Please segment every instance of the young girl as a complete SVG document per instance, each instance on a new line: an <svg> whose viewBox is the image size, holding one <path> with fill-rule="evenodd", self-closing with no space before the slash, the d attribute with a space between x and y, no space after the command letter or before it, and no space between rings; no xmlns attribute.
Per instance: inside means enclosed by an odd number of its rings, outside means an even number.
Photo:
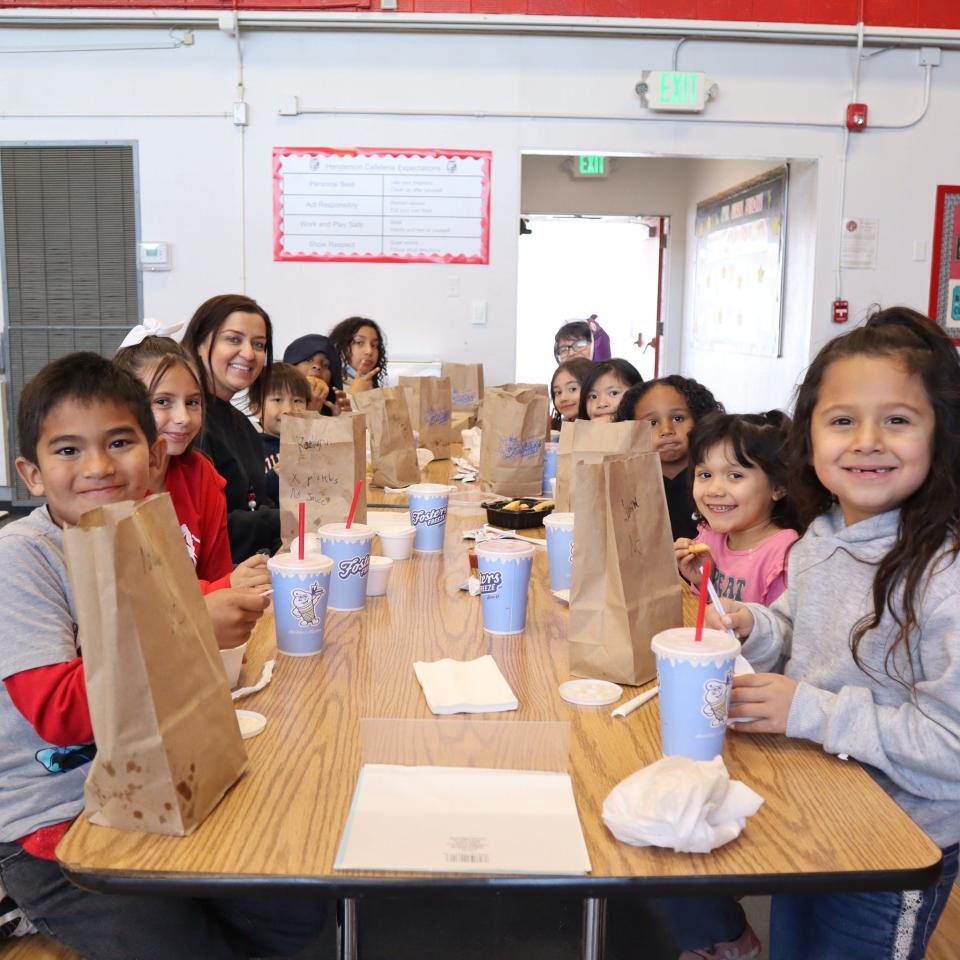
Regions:
<svg viewBox="0 0 960 960"><path fill-rule="evenodd" d="M653 431L653 448L659 455L673 538L696 537L698 524L694 518L695 506L692 498L688 469L688 436L695 423L710 412L724 412L723 405L717 401L710 390L695 380L676 375L671 375L631 387L623 396L614 421L646 420Z"/></svg>
<svg viewBox="0 0 960 960"><path fill-rule="evenodd" d="M579 356L560 364L551 379L551 396L556 412L551 424L554 429L559 429L562 421L572 421L577 419L580 402L581 383L592 367L592 362Z"/></svg>
<svg viewBox="0 0 960 960"><path fill-rule="evenodd" d="M233 570L226 525L226 505L223 493L224 481L207 458L192 449L202 426L203 396L198 373L183 348L167 337L147 336L142 341L123 347L115 356L115 364L138 378L147 388L159 435L166 440L165 451L158 469L151 477L151 492L169 492L190 557L205 594L231 586L237 588L262 588L270 582L263 556L255 556Z"/></svg>
<svg viewBox="0 0 960 960"><path fill-rule="evenodd" d="M262 409L265 376L272 362L272 328L268 314L254 300L242 295L228 294L213 297L201 304L191 319L183 338L183 346L193 359L200 374L205 394L205 418L198 445L226 481L227 525L233 562L239 563L263 549L276 550L280 540L280 519L278 505L267 495L262 444L256 428L230 401L238 393L246 389L253 408Z"/></svg>
<svg viewBox="0 0 960 960"><path fill-rule="evenodd" d="M642 377L630 362L619 358L594 363L581 384L580 406L577 419L612 421L620 403L622 396L630 387L643 382Z"/></svg>
<svg viewBox="0 0 960 960"><path fill-rule="evenodd" d="M907 308L891 308L822 348L800 385L790 440L790 492L809 527L791 553L789 587L772 608L728 602L724 623L745 640L744 653L759 671L768 670L786 653L785 675L763 673L735 678L729 716L758 718L734 727L741 733L779 733L820 743L830 754L846 754L866 765L873 778L943 849L944 870L938 883L924 890L773 897L771 960L802 958L900 958L920 960L956 878L960 824L960 565L957 561L960 527L960 367L956 349L940 327ZM877 826L877 844L889 842L881 823Z"/></svg>
<svg viewBox="0 0 960 960"><path fill-rule="evenodd" d="M694 469L692 491L698 513L704 520L694 541L682 536L674 542L680 572L695 587L700 587L702 556L690 547L701 544L707 548L713 566L711 577L721 598L770 605L786 588L787 555L798 537L796 516L786 493L785 447L790 420L782 412L774 410L764 414L737 415L713 413L698 423L689 436L689 457Z"/></svg>
<svg viewBox="0 0 960 960"><path fill-rule="evenodd" d="M330 333L330 339L338 352L342 363L344 384L347 393L352 394L379 387L385 384L387 361L385 341L378 325L371 319L355 316L346 319L337 324Z"/></svg>

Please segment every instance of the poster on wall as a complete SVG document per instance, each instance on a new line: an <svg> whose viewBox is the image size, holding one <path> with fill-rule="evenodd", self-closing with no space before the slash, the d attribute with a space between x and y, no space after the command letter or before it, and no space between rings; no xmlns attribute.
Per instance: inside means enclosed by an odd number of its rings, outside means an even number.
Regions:
<svg viewBox="0 0 960 960"><path fill-rule="evenodd" d="M781 166L698 204L695 222L696 261L694 290L693 341L697 348L772 357L780 356L788 167Z"/></svg>
<svg viewBox="0 0 960 960"><path fill-rule="evenodd" d="M935 223L932 254L932 270L929 309L929 316L944 327L955 343L960 343L960 186L939 185L936 191Z"/></svg>
<svg viewBox="0 0 960 960"><path fill-rule="evenodd" d="M488 264L489 258L490 180L491 152L485 151L383 148L274 147L273 154L274 200L274 259L280 261Z"/></svg>

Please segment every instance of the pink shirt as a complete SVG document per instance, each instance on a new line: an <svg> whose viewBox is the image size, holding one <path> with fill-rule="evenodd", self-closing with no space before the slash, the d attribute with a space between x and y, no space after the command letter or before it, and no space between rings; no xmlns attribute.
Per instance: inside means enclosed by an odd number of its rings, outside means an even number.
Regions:
<svg viewBox="0 0 960 960"><path fill-rule="evenodd" d="M781 529L756 546L746 550L734 550L729 547L726 535L717 533L705 525L701 525L695 541L709 545L712 567L711 577L721 598L727 598L746 603L758 603L768 606L774 602L786 588L787 558L791 547L800 537L793 529Z"/></svg>

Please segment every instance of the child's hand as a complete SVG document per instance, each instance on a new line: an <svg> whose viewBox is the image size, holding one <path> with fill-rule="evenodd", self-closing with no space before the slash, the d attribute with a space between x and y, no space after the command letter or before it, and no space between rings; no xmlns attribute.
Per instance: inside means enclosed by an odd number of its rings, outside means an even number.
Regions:
<svg viewBox="0 0 960 960"><path fill-rule="evenodd" d="M354 394L366 391L374 388L373 380L379 374L380 368L376 367L366 373L358 374L351 385L348 388L348 393Z"/></svg>
<svg viewBox="0 0 960 960"><path fill-rule="evenodd" d="M701 567L703 553L709 553L709 549L691 553L689 548L695 542L688 538L681 538L676 539L674 546L676 560L680 574L695 587L699 587L702 578ZM697 547L706 546L702 544L696 544Z"/></svg>
<svg viewBox="0 0 960 960"><path fill-rule="evenodd" d="M326 405L334 416L344 412L349 412L351 408L350 398L341 390L333 387L333 395L332 399L327 401Z"/></svg>
<svg viewBox="0 0 960 960"><path fill-rule="evenodd" d="M732 629L739 640L743 641L747 639L752 631L754 624L754 619L747 606L731 600L724 600L723 604L725 612L722 616L719 610L715 609L713 604L708 605L705 612L705 626L721 630Z"/></svg>
<svg viewBox="0 0 960 960"><path fill-rule="evenodd" d="M734 724L733 728L741 732L764 733L785 733L789 711L797 686L797 682L781 674L745 674L734 677L728 718L757 718L747 722Z"/></svg>
<svg viewBox="0 0 960 960"><path fill-rule="evenodd" d="M311 400L309 408L313 410L319 410L327 399L330 391L329 385L322 378L311 376L306 377L311 390Z"/></svg>
<svg viewBox="0 0 960 960"><path fill-rule="evenodd" d="M263 589L271 584L271 576L267 568L267 557L261 554L256 554L238 565L230 576L230 587L237 589Z"/></svg>
<svg viewBox="0 0 960 960"><path fill-rule="evenodd" d="M218 645L222 650L237 646L247 641L256 623L269 603L269 598L251 590L238 590L230 588L213 592L204 597L213 626Z"/></svg>

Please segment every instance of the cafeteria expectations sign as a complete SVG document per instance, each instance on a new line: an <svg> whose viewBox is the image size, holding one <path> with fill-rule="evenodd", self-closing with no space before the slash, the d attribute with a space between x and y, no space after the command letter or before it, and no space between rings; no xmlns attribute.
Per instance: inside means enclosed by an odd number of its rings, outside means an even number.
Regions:
<svg viewBox="0 0 960 960"><path fill-rule="evenodd" d="M490 152L428 149L373 148L275 147L273 151L274 199L274 261L311 261L485 264L489 263Z"/></svg>

